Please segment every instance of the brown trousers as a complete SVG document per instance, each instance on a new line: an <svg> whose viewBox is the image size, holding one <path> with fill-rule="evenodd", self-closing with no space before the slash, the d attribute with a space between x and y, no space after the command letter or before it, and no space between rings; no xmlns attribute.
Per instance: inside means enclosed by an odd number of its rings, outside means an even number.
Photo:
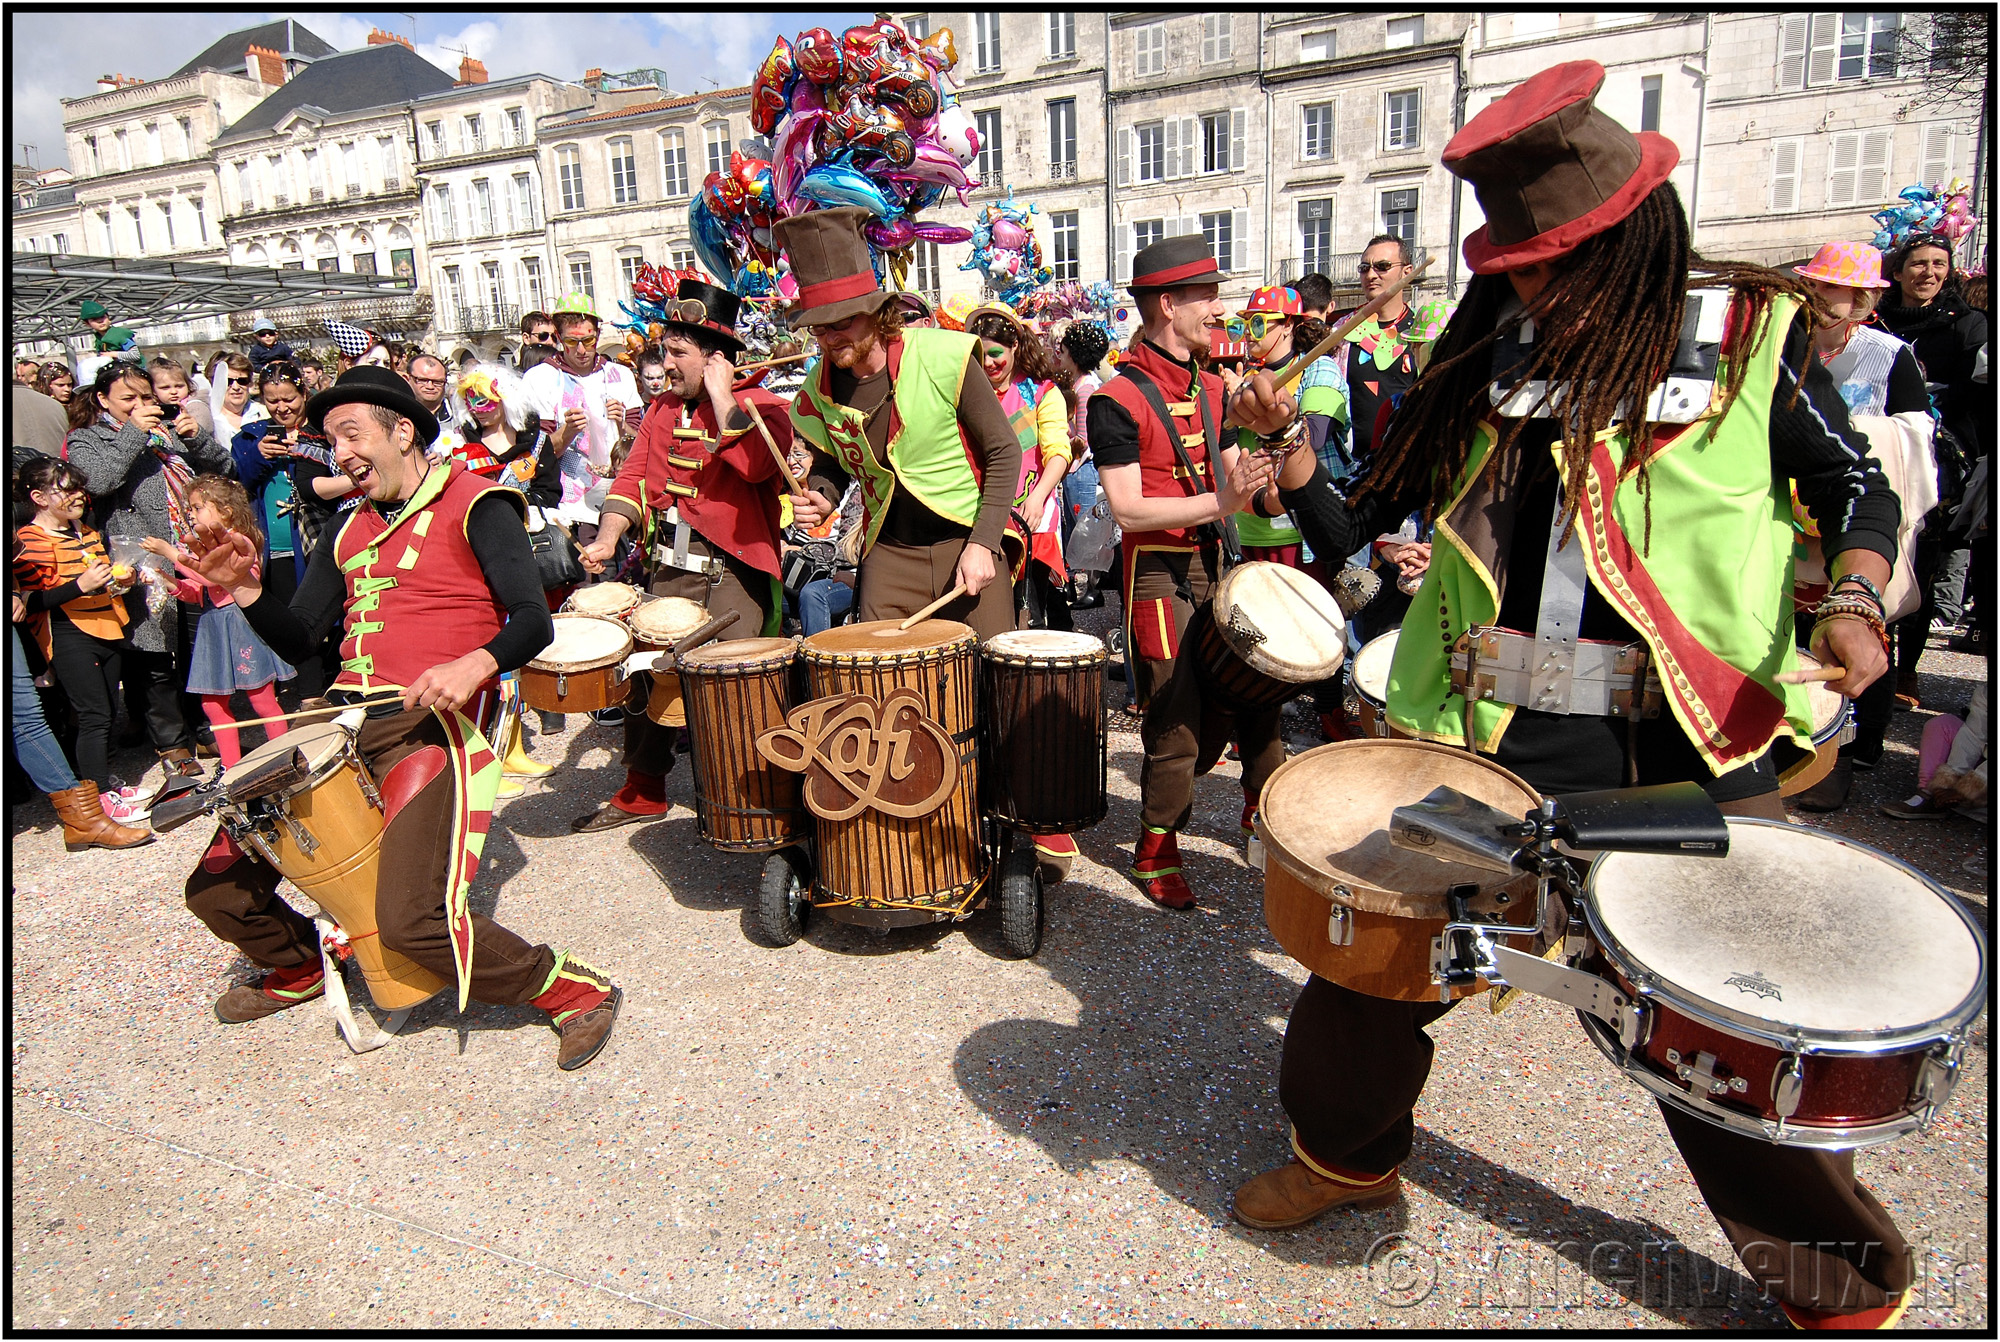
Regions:
<svg viewBox="0 0 2000 1342"><path fill-rule="evenodd" d="M450 984L458 981L445 907L452 848L453 776L448 765L396 813L381 837L376 913L383 945L417 962ZM185 884L187 907L219 937L265 968L295 968L320 957L316 925L276 894L281 874L261 859L246 855L215 872L200 864ZM475 913L470 997L491 1004L524 1004L541 992L553 973L556 958L548 945L533 945L489 918ZM429 709L366 721L359 737L361 753L378 785L395 763L428 746L446 747L445 732Z"/></svg>
<svg viewBox="0 0 2000 1342"><path fill-rule="evenodd" d="M722 641L760 637L768 619L772 600L772 578L729 554L720 554L705 542L691 536L690 552L720 557L726 569L715 582L703 575L662 566L654 571L648 590L653 597L676 597L702 603L714 617L733 611L740 618L716 637ZM652 689L652 675L643 672L636 676L624 720L625 765L630 771L663 776L673 767L677 729L660 726L646 716L645 708Z"/></svg>
<svg viewBox="0 0 2000 1342"><path fill-rule="evenodd" d="M1851 1311L1880 1307L1910 1284L1910 1249L1884 1208L1855 1178L1853 1155L1781 1146L1741 1136L1662 1104L1666 1125L1699 1189L1753 1279L1776 1299L1810 1308ZM1310 977L1290 1013L1281 1067L1280 1096L1299 1143L1316 1161L1365 1174L1384 1174L1409 1158L1415 1133L1412 1111L1426 1084L1435 1048L1424 1029L1451 1008L1443 1003L1395 1001L1364 995L1316 976ZM1728 812L1783 818L1774 793L1722 805Z"/></svg>
<svg viewBox="0 0 2000 1342"><path fill-rule="evenodd" d="M1242 758L1244 791L1253 800L1285 758L1279 708L1234 711L1203 693L1193 656L1182 655L1163 659L1141 656L1129 622L1137 603L1170 600L1177 649L1196 610L1208 601L1217 577L1217 552L1212 546L1199 552L1142 550L1129 558L1125 597L1127 616L1127 655L1134 670L1134 692L1142 707L1142 823L1155 828L1180 830L1191 818L1195 779L1212 769L1233 736Z"/></svg>
<svg viewBox="0 0 2000 1342"><path fill-rule="evenodd" d="M859 568L856 620L863 621L906 618L955 588L957 561L967 540L950 540L927 546L907 546L882 538L869 549ZM937 611L934 618L959 621L971 627L980 642L1012 629L1015 623L1013 587L1003 559L995 556L995 576L978 595L961 597Z"/></svg>

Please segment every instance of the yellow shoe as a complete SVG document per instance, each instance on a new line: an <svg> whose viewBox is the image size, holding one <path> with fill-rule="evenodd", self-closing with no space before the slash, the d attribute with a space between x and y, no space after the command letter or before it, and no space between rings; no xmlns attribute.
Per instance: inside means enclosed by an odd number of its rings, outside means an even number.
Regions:
<svg viewBox="0 0 2000 1342"><path fill-rule="evenodd" d="M553 772L553 767L535 760L525 749L522 727L517 717L509 736L509 742L502 759L502 775L514 777L541 777ZM503 791L503 795L512 795Z"/></svg>
<svg viewBox="0 0 2000 1342"><path fill-rule="evenodd" d="M497 789L496 797L503 798L521 795L525 792L525 785L513 778L506 776L504 772Z"/></svg>

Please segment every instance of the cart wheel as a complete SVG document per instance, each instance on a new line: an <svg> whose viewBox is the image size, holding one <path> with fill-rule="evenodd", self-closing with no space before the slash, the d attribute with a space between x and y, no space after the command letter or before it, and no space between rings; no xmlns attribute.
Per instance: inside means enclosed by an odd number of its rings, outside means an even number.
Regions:
<svg viewBox="0 0 2000 1342"><path fill-rule="evenodd" d="M1030 843L1011 848L1004 860L1000 873L999 900L1003 942L1010 953L1019 958L1030 958L1037 952L1041 939L1044 907L1043 888L1036 851Z"/></svg>
<svg viewBox="0 0 2000 1342"><path fill-rule="evenodd" d="M759 928L772 945L790 946L800 938L809 919L812 906L807 896L811 875L806 856L797 847L787 847L771 854L764 863L759 884L757 913Z"/></svg>

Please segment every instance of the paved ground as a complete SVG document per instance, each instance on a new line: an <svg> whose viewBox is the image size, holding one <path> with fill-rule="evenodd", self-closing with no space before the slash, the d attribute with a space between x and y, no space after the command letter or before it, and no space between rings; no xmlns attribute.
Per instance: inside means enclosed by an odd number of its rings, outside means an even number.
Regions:
<svg viewBox="0 0 2000 1342"><path fill-rule="evenodd" d="M590 726L536 745L561 771L503 806L474 901L520 932L577 948L624 983L629 999L608 1054L579 1074L554 1069L555 1037L526 1009L424 1007L390 1048L353 1057L317 1006L244 1027L217 1025L208 1002L251 969L184 912L179 885L207 837L193 826L137 853L66 855L45 802L24 803L12 819L12 1324L17 1327L502 1328L1063 1326L1781 1327L1740 1274L1647 1101L1584 1041L1570 1014L1530 998L1498 1019L1476 1004L1444 1018L1401 1209L1341 1215L1294 1235L1252 1234L1227 1218L1231 1190L1287 1155L1275 1079L1283 1021L1303 972L1273 944L1236 844L1234 765L1203 784L1187 851L1203 911L1172 917L1149 907L1120 875L1136 823L1137 737L1127 724L1113 733L1112 817L1083 838L1084 860L1052 898L1044 951L1031 963L1001 959L995 918L880 937L825 922L783 951L754 943L745 911L757 863L705 849L684 805L662 824L582 840L567 822L615 788L616 730ZM1929 1133L1864 1153L1859 1168L1923 1254L1923 1291L1905 1326L1988 1328L1988 1027L1981 1020L1966 1086ZM1872 815L1873 801L1911 791L1920 714L1900 713L1889 757L1832 825L1909 859L1986 910L1985 880L1961 869L1988 841L1969 821L1903 826ZM1926 700L1960 709L1984 663L1937 653L1926 664Z"/></svg>

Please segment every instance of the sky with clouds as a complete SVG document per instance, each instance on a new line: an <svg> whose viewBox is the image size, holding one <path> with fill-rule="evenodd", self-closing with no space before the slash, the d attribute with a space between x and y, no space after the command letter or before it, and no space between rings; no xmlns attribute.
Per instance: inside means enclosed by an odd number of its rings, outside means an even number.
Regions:
<svg viewBox="0 0 2000 1342"><path fill-rule="evenodd" d="M748 83L775 37L822 25L837 32L872 18L864 12L735 10L704 4L699 10L606 14L580 8L534 12L276 12L245 10L206 12L15 12L10 16L12 64L10 161L23 162L22 143L34 144L40 167L67 166L59 98L92 95L99 76L120 73L151 79L168 75L226 33L291 16L340 51L362 46L372 27L412 36L419 54L455 75L462 51L483 62L494 79L535 72L575 81L592 66L614 72L649 67L665 70L674 89L689 92Z"/></svg>

